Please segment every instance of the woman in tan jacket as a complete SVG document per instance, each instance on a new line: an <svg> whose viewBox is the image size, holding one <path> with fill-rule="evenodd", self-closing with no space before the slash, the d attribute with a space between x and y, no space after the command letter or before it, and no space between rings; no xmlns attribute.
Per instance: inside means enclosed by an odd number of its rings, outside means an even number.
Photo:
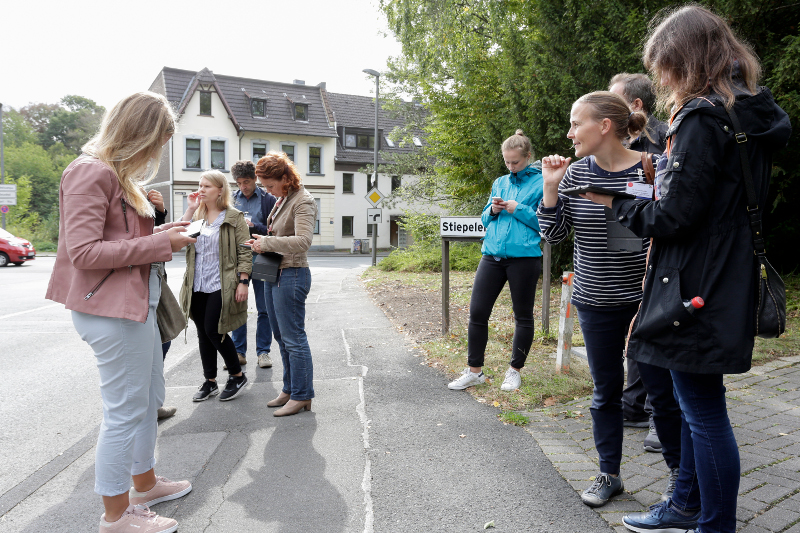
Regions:
<svg viewBox="0 0 800 533"><path fill-rule="evenodd" d="M176 118L165 96L144 92L124 98L105 114L99 133L83 147L83 154L70 164L62 175L59 193L60 225L58 252L46 296L72 310L72 321L79 336L92 347L97 361L103 405L103 418L96 448L95 491L102 496L105 509L99 528L102 533L169 533L177 530L177 521L151 513L146 506L180 497L192 490L189 481L172 482L154 474L154 453L157 430L157 409L162 405L165 394L161 340L155 315L161 288L157 262L170 261L173 253L191 242L181 222L154 227L154 210L141 185L156 176L163 146L174 133ZM79 528L66 522L54 528L73 531Z"/></svg>
<svg viewBox="0 0 800 533"><path fill-rule="evenodd" d="M316 218L316 204L314 198L304 189L297 169L285 153L272 151L259 160L256 166L256 174L266 190L278 199L267 220L269 234L265 236L253 235L252 247L255 252L276 252L283 255L278 280L274 282L265 282L265 294L267 307L274 338L279 343L283 366L283 388L279 396L268 403L268 407L283 407L274 412L274 416L292 415L311 408L311 401L314 396L312 358L305 330L305 303L311 286L311 277L306 254L311 246Z"/></svg>

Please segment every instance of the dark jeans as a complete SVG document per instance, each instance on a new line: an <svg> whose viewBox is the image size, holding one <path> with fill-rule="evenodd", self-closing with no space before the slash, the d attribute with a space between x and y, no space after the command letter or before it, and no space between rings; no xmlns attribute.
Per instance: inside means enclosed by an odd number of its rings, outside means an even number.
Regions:
<svg viewBox="0 0 800 533"><path fill-rule="evenodd" d="M228 374L237 374L242 371L234 344L227 332L221 333L217 331L221 310L221 290L211 293L193 292L191 303L191 314L197 329L199 344L199 348L204 375L208 379L215 379L217 375L217 352L221 355L227 367Z"/></svg>
<svg viewBox="0 0 800 533"><path fill-rule="evenodd" d="M475 278L471 298L468 331L468 366L473 367L482 367L484 363L485 351L488 340L488 322L495 303L507 280L510 288L515 325L510 366L518 369L523 367L528 355L534 336L533 310L538 279L541 272L541 257L511 258L496 260L491 256L483 256L479 264Z"/></svg>
<svg viewBox="0 0 800 533"><path fill-rule="evenodd" d="M591 409L595 445L599 455L601 472L615 475L619 474L622 452L623 428L622 394L624 382L623 356L626 336L631 321L638 309L638 304L616 307L596 307L577 304L578 316L586 346L588 361L594 385ZM671 468L679 466L681 454L681 425L680 410L673 394L673 386L669 370L639 362L639 367L641 378L653 403L655 424L662 444L662 453L667 464Z"/></svg>
<svg viewBox="0 0 800 533"><path fill-rule="evenodd" d="M637 361L628 358L626 359L627 371L627 385L623 392L623 414L625 419L635 421L640 421L652 418L653 409L646 391L640 377Z"/></svg>
<svg viewBox="0 0 800 533"><path fill-rule="evenodd" d="M266 306L265 297L265 282L257 279L251 279L251 283L253 290L258 314L256 328L256 355L264 352L269 353L271 348L272 336L272 331ZM231 336L238 353L247 354L247 323L233 331Z"/></svg>
<svg viewBox="0 0 800 533"><path fill-rule="evenodd" d="M279 346L283 365L283 385L282 392L290 394L292 400L304 401L315 397L313 385L313 363L305 328L305 304L311 285L310 269L305 267L282 268L277 282L265 282L266 303L274 337Z"/></svg>
<svg viewBox="0 0 800 533"><path fill-rule="evenodd" d="M738 448L727 412L723 376L719 374L693 374L672 370L672 376L676 395L683 413L682 449L684 453L681 458L680 473L672 499L672 504L681 509L695 510L701 508L701 517L699 521L699 531L706 533L733 533L736 529L737 496L740 478L740 460Z"/></svg>

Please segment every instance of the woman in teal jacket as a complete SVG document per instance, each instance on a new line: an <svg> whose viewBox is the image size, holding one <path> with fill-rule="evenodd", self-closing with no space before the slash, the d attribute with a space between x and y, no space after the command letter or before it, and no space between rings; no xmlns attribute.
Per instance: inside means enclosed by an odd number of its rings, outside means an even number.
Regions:
<svg viewBox="0 0 800 533"><path fill-rule="evenodd" d="M516 134L505 140L502 146L502 154L510 174L497 178L493 184L491 196L481 216L486 230L482 251L483 255L476 274L471 298L468 331L468 366L459 377L447 386L453 390L461 390L486 381L482 369L488 337L488 323L495 301L508 280L515 320L515 328L510 365L500 390L511 391L518 389L521 384L520 370L524 365L534 337L533 309L537 282L542 269L539 227L536 210L543 196L542 171L530 166L531 148L530 140L518 129Z"/></svg>

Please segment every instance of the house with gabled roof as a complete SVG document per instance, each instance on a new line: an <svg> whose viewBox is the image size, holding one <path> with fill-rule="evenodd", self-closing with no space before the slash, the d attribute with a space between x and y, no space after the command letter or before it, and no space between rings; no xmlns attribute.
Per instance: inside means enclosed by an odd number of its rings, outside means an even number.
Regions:
<svg viewBox="0 0 800 533"><path fill-rule="evenodd" d="M188 194L197 189L200 172L214 168L228 174L231 164L241 159L257 160L270 150L284 151L292 159L300 172L304 185L317 201L318 217L312 250L351 249L353 239L370 239L372 227L367 224L367 208L371 207L366 198L368 178L362 170L373 162L375 105L374 98L326 92L325 82L312 87L299 80L285 83L215 74L206 67L199 72L163 67L148 90L165 95L180 115L180 126L164 153L158 176L149 187L160 189L175 220L186 210ZM384 110L379 109L379 168L389 162L390 154L413 150L419 139L407 144L395 143L389 137L390 131L404 124ZM378 230L378 248L405 246L409 240L397 223L408 206L401 204L385 212ZM410 176L379 174L378 189L387 196Z"/></svg>

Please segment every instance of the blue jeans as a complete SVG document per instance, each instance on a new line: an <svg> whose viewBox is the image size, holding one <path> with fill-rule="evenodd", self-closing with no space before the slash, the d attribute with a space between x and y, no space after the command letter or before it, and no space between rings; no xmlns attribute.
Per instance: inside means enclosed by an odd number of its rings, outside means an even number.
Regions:
<svg viewBox="0 0 800 533"><path fill-rule="evenodd" d="M592 403L590 408L595 445L599 455L601 472L615 475L619 474L622 454L623 436L623 414L622 397L624 385L623 355L625 347L625 339L630 323L638 308L638 303L624 306L604 307L577 305L579 321L586 345L588 361L594 384ZM670 468L678 467L681 459L681 425L680 410L673 393L673 386L669 370L639 362L640 375L653 405L655 423L661 443L665 461Z"/></svg>
<svg viewBox="0 0 800 533"><path fill-rule="evenodd" d="M256 329L256 353L270 352L272 340L272 329L265 301L265 282L255 279L251 279L251 283L254 293L258 315ZM247 354L247 325L246 323L231 333L231 337L238 353Z"/></svg>
<svg viewBox="0 0 800 533"><path fill-rule="evenodd" d="M290 394L291 399L300 401L314 399L312 358L305 329L305 304L311 285L311 276L309 267L282 268L277 282L265 282L265 300L273 335L280 348L283 367L283 393Z"/></svg>
<svg viewBox="0 0 800 533"><path fill-rule="evenodd" d="M698 529L704 533L733 533L736 529L737 498L740 478L740 460L738 448L727 412L723 376L719 374L695 374L671 370L674 387L683 414L682 451L680 473L672 499L672 504L682 510L702 509Z"/></svg>

